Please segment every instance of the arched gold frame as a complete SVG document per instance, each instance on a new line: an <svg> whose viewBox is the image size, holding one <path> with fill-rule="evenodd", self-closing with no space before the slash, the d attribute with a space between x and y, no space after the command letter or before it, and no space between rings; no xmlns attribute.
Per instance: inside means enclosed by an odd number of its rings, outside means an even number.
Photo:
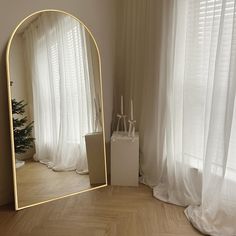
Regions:
<svg viewBox="0 0 236 236"><path fill-rule="evenodd" d="M106 154L105 135L104 120L104 116L103 93L102 76L101 69L101 59L99 49L96 41L94 37L88 27L79 19L71 14L61 10L51 9L47 9L45 10L41 10L33 13L24 18L17 26L14 30L8 42L6 54L7 79L8 87L8 95L9 117L10 126L11 140L11 148L12 160L13 178L14 192L15 210L19 210L30 207L49 202L67 197L76 195L81 193L86 192L107 186L107 175ZM105 176L106 183L102 185L70 194L65 195L60 197L56 197L48 200L36 203L21 207L18 206L17 184L16 175L15 157L14 146L13 120L12 113L11 95L10 80L11 82L10 75L10 52L12 41L19 27L27 20L31 17L35 15L44 12L56 12L65 14L72 17L83 25L88 32L90 36L91 36L96 47L98 54L99 65L100 87L101 96L102 122L103 135L104 153Z"/></svg>

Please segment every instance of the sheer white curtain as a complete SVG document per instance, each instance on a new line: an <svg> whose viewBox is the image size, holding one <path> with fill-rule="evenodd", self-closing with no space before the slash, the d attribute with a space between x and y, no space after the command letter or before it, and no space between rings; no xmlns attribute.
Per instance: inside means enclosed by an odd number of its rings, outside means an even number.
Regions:
<svg viewBox="0 0 236 236"><path fill-rule="evenodd" d="M84 139L85 134L95 131L95 110L94 103L95 95L94 82L91 78L93 72L89 68L88 53L86 45L86 35L84 27L76 20L69 16L54 12L52 13L43 13L25 30L24 34L27 63L32 84L33 94L33 113L35 136L35 144L36 150L35 159L47 165L54 170L60 171L71 170L87 170L87 163Z"/></svg>
<svg viewBox="0 0 236 236"><path fill-rule="evenodd" d="M192 224L201 231L207 234L225 236L236 235L236 109L235 101L236 81L236 37L235 0L164 0L160 1L152 0L143 1L139 0L122 1L124 10L120 12L122 27L119 33L117 60L117 81L115 87L118 102L119 94L125 94L126 99L134 97L135 117L138 121L138 125L140 137L141 171L141 181L153 187L153 193L155 197L164 201L184 206L188 206L185 212Z"/></svg>
<svg viewBox="0 0 236 236"><path fill-rule="evenodd" d="M165 118L162 124L165 128L164 137L165 142L162 155L157 157L163 159L163 165L159 170L161 174L159 183L154 189L154 196L165 201L181 205L190 205L185 212L192 224L203 232L212 235L236 235L236 131L236 107L235 102L236 80L236 33L235 29L236 25L235 13L236 5L234 0L180 0L163 3L171 13L163 23L167 26L166 35L164 32L162 43L163 53L160 82L166 85L165 94L158 94L164 96Z"/></svg>

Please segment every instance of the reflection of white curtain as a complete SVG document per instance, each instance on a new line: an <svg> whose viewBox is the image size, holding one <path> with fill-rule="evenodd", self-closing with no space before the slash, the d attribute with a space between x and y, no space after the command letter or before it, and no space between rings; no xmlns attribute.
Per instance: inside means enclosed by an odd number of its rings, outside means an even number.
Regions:
<svg viewBox="0 0 236 236"><path fill-rule="evenodd" d="M32 82L33 94L34 119L36 152L35 159L46 164L55 170L83 170L87 168L87 163L84 139L84 135L95 130L95 128L94 83L90 78L93 72L89 69L88 54L86 44L85 28L72 17L57 13L43 13L25 30L24 34L26 49L26 53Z"/></svg>
<svg viewBox="0 0 236 236"><path fill-rule="evenodd" d="M236 236L236 106L235 102L236 86L236 0L164 0L158 5L156 0L132 0L124 1L126 16L121 19L127 20L125 32L122 38L124 45L120 42L124 60L123 66L126 79L122 84L129 85L130 91L120 85L121 91L126 93L126 97L133 96L141 103L136 104L140 133L142 181L154 187L154 196L162 200L176 204L186 206L190 205L185 212L192 224L203 232L212 235ZM162 19L154 23L159 9L161 9ZM140 27L143 27L143 32L139 32ZM155 34L155 29L161 30ZM142 33L146 32L145 39ZM162 28L158 23L162 22ZM133 31L129 30L133 26ZM157 55L153 55L155 50Z"/></svg>

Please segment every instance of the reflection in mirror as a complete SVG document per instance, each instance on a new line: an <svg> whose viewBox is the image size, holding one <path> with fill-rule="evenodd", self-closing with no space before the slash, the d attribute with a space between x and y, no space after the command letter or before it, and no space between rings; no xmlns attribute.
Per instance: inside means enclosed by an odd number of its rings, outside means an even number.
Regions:
<svg viewBox="0 0 236 236"><path fill-rule="evenodd" d="M102 117L102 101L99 56L95 42L91 35L83 24L70 15L57 11L44 11L32 15L23 22L13 34L8 47L8 69L11 95L14 142L15 189L16 209L43 202L106 184L106 174L104 144L104 137Z"/></svg>

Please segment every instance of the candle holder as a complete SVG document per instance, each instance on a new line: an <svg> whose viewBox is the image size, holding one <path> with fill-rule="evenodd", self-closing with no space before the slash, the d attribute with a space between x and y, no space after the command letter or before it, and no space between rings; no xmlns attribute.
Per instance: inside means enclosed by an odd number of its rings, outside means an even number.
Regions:
<svg viewBox="0 0 236 236"><path fill-rule="evenodd" d="M135 135L135 126L136 120L128 120L129 126L128 136L130 137L134 137Z"/></svg>
<svg viewBox="0 0 236 236"><path fill-rule="evenodd" d="M127 133L126 119L126 115L124 115L124 108L123 99L123 95L121 95L121 105L120 103L121 107L121 114L117 114L118 119L117 126L116 130L117 132L122 131L121 129L120 131L120 124L122 129L122 123L123 121L123 126L124 130L123 131L126 133Z"/></svg>
<svg viewBox="0 0 236 236"><path fill-rule="evenodd" d="M118 131L116 132L120 131L120 124L121 126L122 128L122 120L123 122L124 132L127 132L126 119L126 115L122 114L117 114L118 119L116 131Z"/></svg>

